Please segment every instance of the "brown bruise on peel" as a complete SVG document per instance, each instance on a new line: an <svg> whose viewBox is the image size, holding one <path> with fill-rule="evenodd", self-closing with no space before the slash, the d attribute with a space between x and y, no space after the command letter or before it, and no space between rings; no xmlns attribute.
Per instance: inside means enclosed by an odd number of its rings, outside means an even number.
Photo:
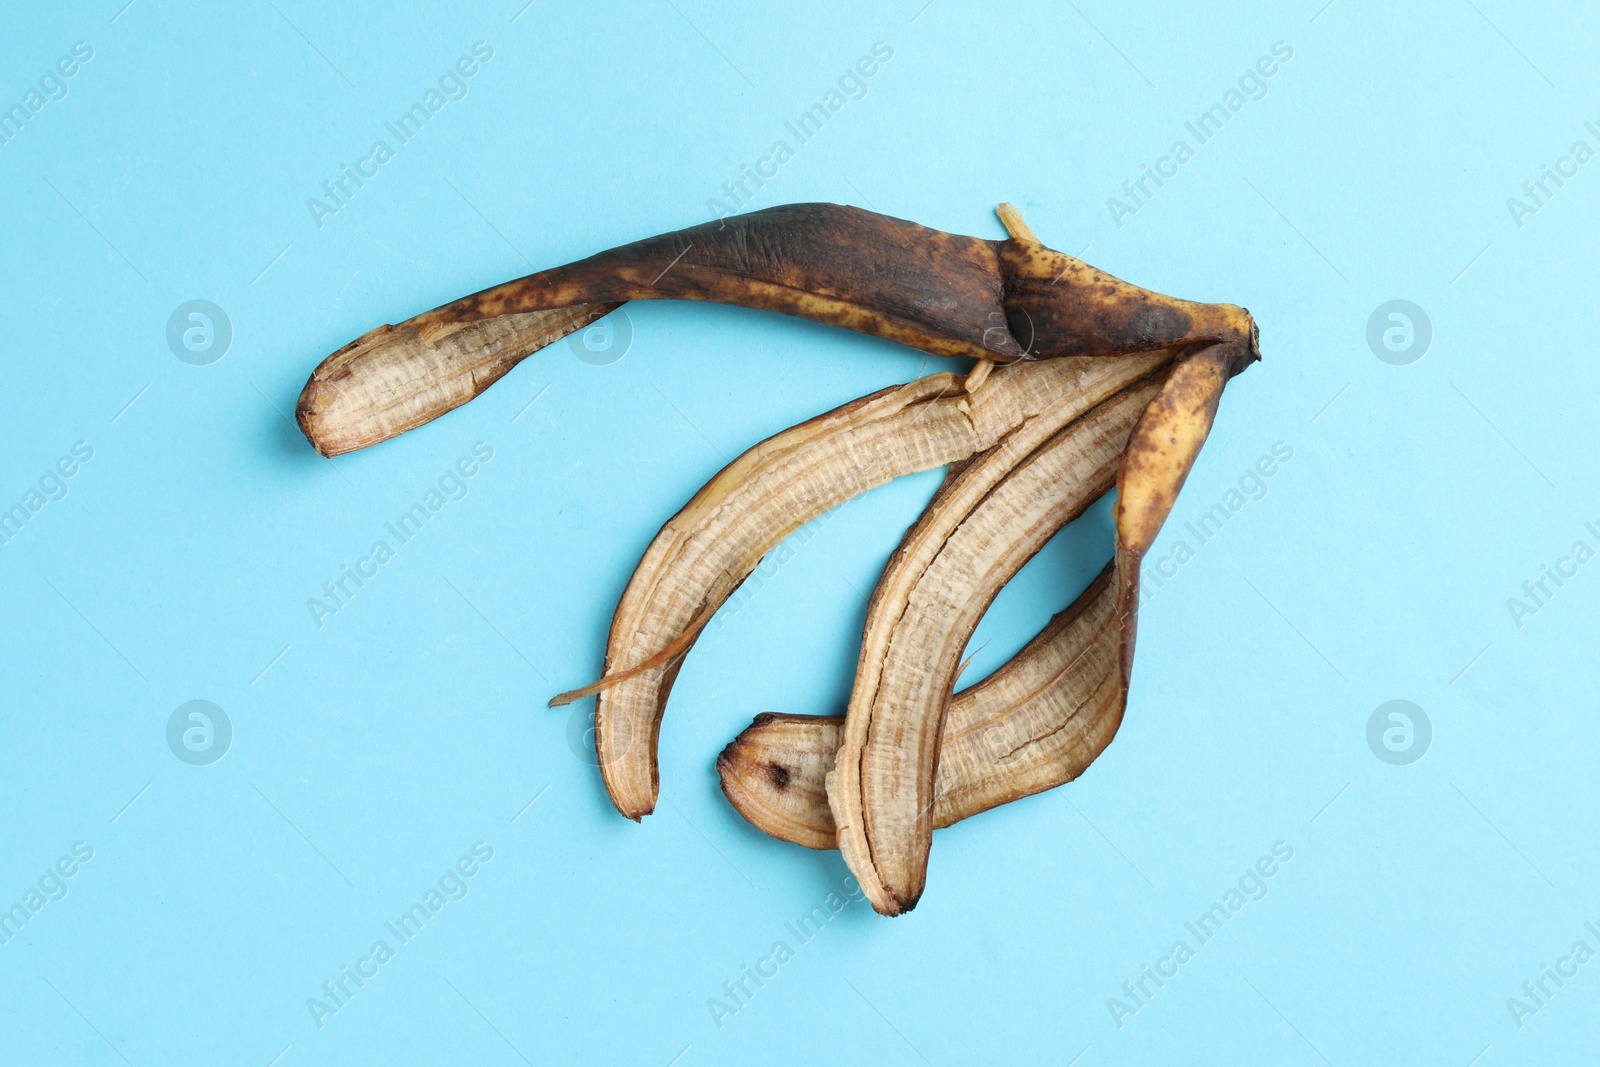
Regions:
<svg viewBox="0 0 1600 1067"><path fill-rule="evenodd" d="M953 234L852 207L814 203L779 206L647 239L480 292L422 316L434 322L464 322L585 302L667 299L713 301L780 312L894 340L933 354L1000 361L1079 355L1109 356L1168 346L1230 340L1247 334L1248 315L1240 308L1182 300L1140 288L1025 236L994 241Z"/></svg>
<svg viewBox="0 0 1600 1067"><path fill-rule="evenodd" d="M721 752L716 762L724 794L749 821L771 835L814 849L835 848L831 817L819 821L815 812L828 810L823 780L831 765L843 719L764 714Z"/></svg>
<svg viewBox="0 0 1600 1067"><path fill-rule="evenodd" d="M1108 565L1068 609L1060 613L1010 661L985 680L952 696L940 744L934 807L934 828L945 827L994 807L1068 782L1078 777L1112 740L1121 721L1122 706L1114 663L1118 648L1112 563ZM725 796L748 821L773 837L818 850L838 847L825 784L843 733L844 717L765 714L759 716L719 756L716 764Z"/></svg>
<svg viewBox="0 0 1600 1067"><path fill-rule="evenodd" d="M1000 211L1014 237L995 241L953 234L852 207L813 203L781 206L652 237L472 294L401 323L375 330L331 356L312 373L296 408L301 430L320 453L332 456L377 443L431 420L478 395L522 359L629 300L676 299L718 302L792 315L901 343L935 355L1003 362L1077 355L1101 358L1181 344L1243 341L1242 358L1256 358L1253 327L1241 308L1179 300L1132 285L1040 244L1010 208Z"/></svg>
<svg viewBox="0 0 1600 1067"><path fill-rule="evenodd" d="M1055 358L1071 355L1103 356L1130 353L1179 344L1199 344L1235 339L1249 326L1248 312L1230 305L1210 305L1173 298L1134 286L1073 257L1025 240L997 241L997 252L1006 289L1004 304L1009 330L1026 350L1029 358Z"/></svg>

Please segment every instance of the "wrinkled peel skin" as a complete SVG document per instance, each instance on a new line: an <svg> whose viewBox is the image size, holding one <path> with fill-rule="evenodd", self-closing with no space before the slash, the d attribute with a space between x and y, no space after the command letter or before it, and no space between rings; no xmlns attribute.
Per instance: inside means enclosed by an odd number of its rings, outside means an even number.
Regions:
<svg viewBox="0 0 1600 1067"><path fill-rule="evenodd" d="M788 314L877 336L941 356L967 356L997 362L1076 355L1102 357L1250 337L1249 316L1241 308L1179 300L1131 285L1025 236L995 241L952 234L853 207L811 202L771 208L638 241L473 294L394 326L380 327L331 356L313 372L296 406L299 426L320 454L335 455L387 439L469 401L526 356L628 300L671 299L710 301ZM1257 358L1252 339L1240 359ZM478 332L450 333L465 326Z"/></svg>
<svg viewBox="0 0 1600 1067"><path fill-rule="evenodd" d="M888 916L911 910L922 893L934 821L935 779L945 714L964 648L993 597L1051 536L1114 484L1129 435L1163 384L1162 375L1139 382L1098 405L1031 450L1016 446L1015 435L966 465L943 486L892 557L871 598L854 685L834 769L826 779L840 852L876 910Z"/></svg>
<svg viewBox="0 0 1600 1067"><path fill-rule="evenodd" d="M1088 588L997 672L951 698L941 738L934 795L933 824L936 830L1022 797L1038 793L1076 779L1112 740L1123 716L1116 671L1096 668L1115 661L1119 648L1113 563L1108 565ZM817 850L837 848L837 832L827 798L826 775L833 769L845 718L763 713L723 750L716 763L724 794L744 818L773 837Z"/></svg>
<svg viewBox="0 0 1600 1067"><path fill-rule="evenodd" d="M702 488L660 531L645 552L617 607L609 634L603 676L622 674L668 650L728 597L771 549L802 525L859 494L899 476L965 460L1004 444L1007 456L1024 457L1057 430L1107 398L1169 366L1175 354L1166 350L1113 360L1064 359L1021 363L997 369L977 394L967 394L958 375L937 374L865 397L769 438L738 457ZM663 662L618 681L598 694L594 731L598 762L607 791L620 813L636 820L653 810L659 790L657 742L670 686L691 644ZM992 460L984 469L997 476L999 469Z"/></svg>

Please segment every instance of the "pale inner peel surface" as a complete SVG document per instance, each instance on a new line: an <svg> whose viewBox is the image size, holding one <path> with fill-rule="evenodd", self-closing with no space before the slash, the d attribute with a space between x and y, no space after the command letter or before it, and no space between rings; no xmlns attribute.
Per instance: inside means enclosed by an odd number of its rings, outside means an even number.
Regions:
<svg viewBox="0 0 1600 1067"><path fill-rule="evenodd" d="M991 598L1052 533L1112 485L1130 431L1160 384L1149 380L1102 405L1031 454L1013 455L1012 438L967 466L936 499L896 553L874 593L841 747L828 793L845 859L880 912L895 915L913 905L921 892L933 822L934 784L944 712L961 652Z"/></svg>
<svg viewBox="0 0 1600 1067"><path fill-rule="evenodd" d="M1060 426L1171 357L1162 353L1117 360L1065 359L1012 365L995 371L978 395L964 395L953 376L938 375L869 397L773 437L735 460L665 525L644 555L619 604L608 640L605 671L618 672L643 662L667 646L710 605L723 601L775 545L814 517L894 477L963 460L1033 423ZM665 699L680 658L623 680L599 693L595 723L597 754L608 792L621 813L635 819L653 809L657 791L656 739Z"/></svg>
<svg viewBox="0 0 1600 1067"><path fill-rule="evenodd" d="M301 428L323 456L343 454L389 438L424 423L474 398L528 355L583 326L610 310L613 305L578 304L558 309L503 316L469 323L428 324L425 317L375 329L325 360L312 374L296 405Z"/></svg>
<svg viewBox="0 0 1600 1067"><path fill-rule="evenodd" d="M1112 564L1093 583L1012 659L985 680L952 696L941 741L935 785L934 826L939 829L1004 803L1060 785L1079 776L1112 739L1121 720L1116 656L1118 648ZM769 835L810 848L835 849L837 834L827 799L825 777L833 769L845 719L797 715L762 715L736 739L716 762L725 794L741 814Z"/></svg>

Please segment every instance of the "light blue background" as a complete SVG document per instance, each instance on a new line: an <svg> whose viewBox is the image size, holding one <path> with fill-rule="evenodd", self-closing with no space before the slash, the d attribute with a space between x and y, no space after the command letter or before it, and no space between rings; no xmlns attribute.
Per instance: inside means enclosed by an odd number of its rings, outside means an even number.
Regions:
<svg viewBox="0 0 1600 1067"><path fill-rule="evenodd" d="M1 507L15 502L80 439L95 455L0 553L0 906L19 899L78 840L95 855L0 953L0 1061L97 1064L544 1063L1580 1063L1592 1056L1600 965L1592 962L1519 1028L1505 1003L1600 923L1595 640L1600 563L1591 563L1518 628L1506 603L1600 519L1593 338L1599 161L1517 227L1505 202L1600 119L1592 49L1600 21L1583 5L1474 0L1403 7L1360 0L1212 5L826 3L787 10L712 0L415 5L110 3L9 5L0 19L0 105L9 106L80 39L95 55L1 152ZM992 238L994 203L1012 199L1044 241L1151 289L1252 308L1266 358L1234 382L1156 556L1279 441L1295 455L1144 607L1131 703L1119 738L1080 781L941 832L917 912L884 922L858 901L801 947L784 928L845 879L840 859L766 840L727 807L711 769L715 753L759 711L836 712L846 698L867 591L938 476L912 477L844 507L699 643L678 680L661 742L661 808L640 827L617 818L549 695L594 676L614 601L656 527L729 457L778 429L939 362L852 334L735 308L630 305L634 341L619 363L592 366L563 343L527 361L474 403L396 441L330 462L313 456L288 416L311 367L350 338L489 284L712 216L708 204L880 39L894 56L749 205L825 199ZM1103 507L1031 563L979 630L969 682L1001 663L1099 567L1110 547ZM494 456L422 533L319 630L305 604L479 440ZM320 229L305 204L480 39L494 59ZM468 887L319 1029L306 1005L479 840L495 851ZM1116 226L1106 205L1279 40L1294 56L1148 204ZM1279 840L1295 857L1137 1013L1115 1024L1107 1004ZM236 734L221 762L194 768L167 749L167 716L191 698L224 707ZM191 298L223 306L235 336L219 363L180 363L164 340L168 314ZM1392 698L1424 707L1435 737L1419 763L1392 767L1367 748L1367 717ZM1367 347L1368 315L1396 297L1425 308L1435 337L1420 362L1394 367ZM706 1003L782 938L796 956L719 1029Z"/></svg>

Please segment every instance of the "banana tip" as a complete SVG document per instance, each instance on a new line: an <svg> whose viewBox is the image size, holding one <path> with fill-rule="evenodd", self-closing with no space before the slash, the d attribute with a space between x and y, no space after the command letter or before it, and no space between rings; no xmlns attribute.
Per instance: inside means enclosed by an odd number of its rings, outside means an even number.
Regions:
<svg viewBox="0 0 1600 1067"><path fill-rule="evenodd" d="M891 895L881 902L877 901L870 901L874 910L877 914L887 918L893 918L907 914L915 908L920 899L920 893L907 901L903 902Z"/></svg>
<svg viewBox="0 0 1600 1067"><path fill-rule="evenodd" d="M319 391L320 383L314 375L303 389L297 400L295 408L295 421L302 434L311 445L317 454L324 457L330 457L339 453L325 442L318 431L318 421L316 407L316 395Z"/></svg>

